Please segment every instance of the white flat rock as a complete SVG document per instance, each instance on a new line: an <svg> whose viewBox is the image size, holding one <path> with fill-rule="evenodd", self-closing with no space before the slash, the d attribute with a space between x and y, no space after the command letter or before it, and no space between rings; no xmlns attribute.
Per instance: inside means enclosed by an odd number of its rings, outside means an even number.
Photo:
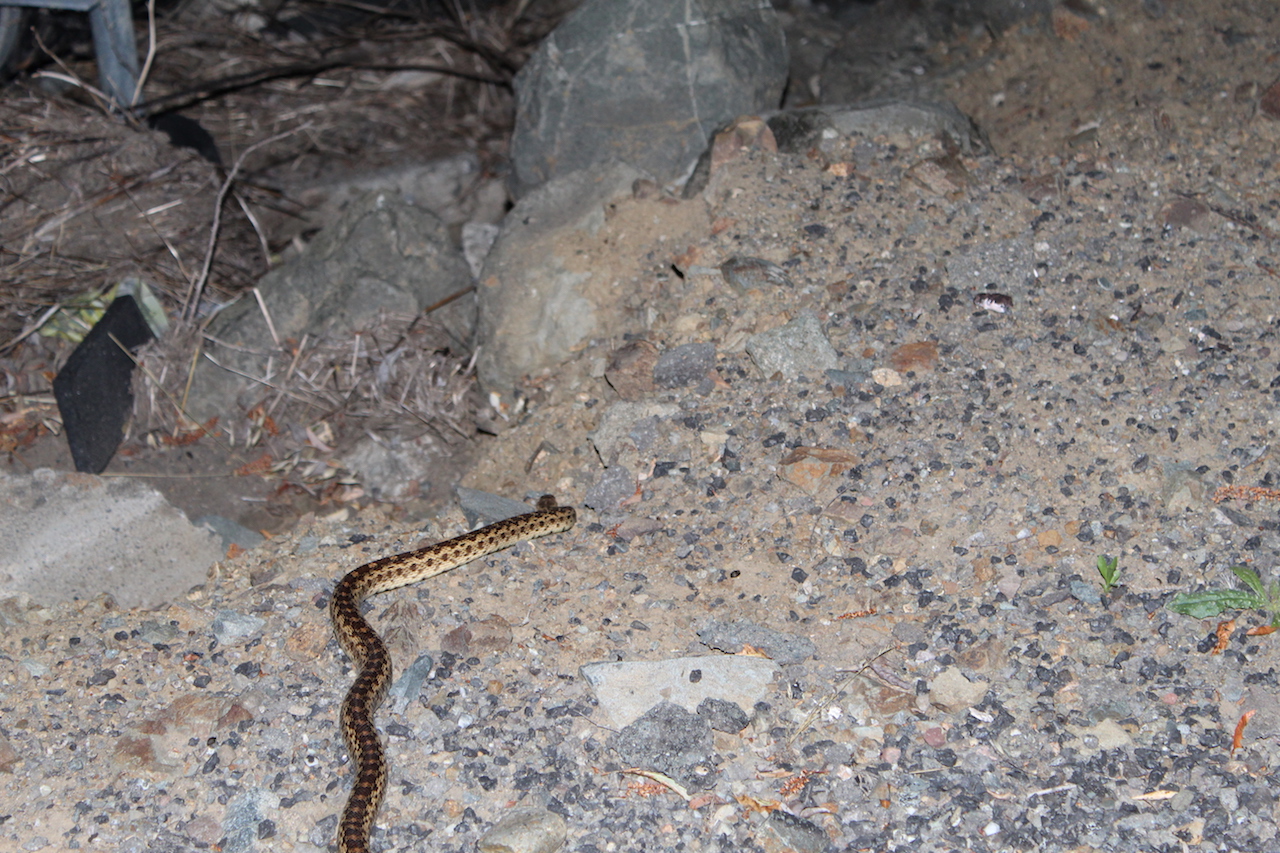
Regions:
<svg viewBox="0 0 1280 853"><path fill-rule="evenodd" d="M594 692L601 710L613 726L621 728L633 722L658 703L668 701L694 713L705 698L716 698L734 702L749 714L756 702L763 698L778 668L777 664L765 658L742 655L709 655L648 662L590 663L579 669Z"/></svg>

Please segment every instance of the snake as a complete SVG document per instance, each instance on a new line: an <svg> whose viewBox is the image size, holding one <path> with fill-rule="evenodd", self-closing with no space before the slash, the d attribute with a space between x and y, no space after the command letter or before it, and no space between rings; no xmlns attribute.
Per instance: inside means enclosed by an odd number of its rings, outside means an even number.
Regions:
<svg viewBox="0 0 1280 853"><path fill-rule="evenodd" d="M359 670L341 706L340 725L355 771L353 784L338 826L338 853L368 853L370 833L387 785L387 762L373 716L386 695L393 676L390 654L376 631L360 614L360 605L369 596L414 584L521 542L569 530L577 519L573 507L558 506L554 497L546 494L539 499L536 511L516 516L439 543L369 562L349 572L335 585L329 613L339 643Z"/></svg>

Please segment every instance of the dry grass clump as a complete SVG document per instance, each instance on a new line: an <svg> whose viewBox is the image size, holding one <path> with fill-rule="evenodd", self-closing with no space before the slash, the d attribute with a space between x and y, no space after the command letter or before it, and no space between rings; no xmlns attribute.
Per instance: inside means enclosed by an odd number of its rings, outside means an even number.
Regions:
<svg viewBox="0 0 1280 853"><path fill-rule="evenodd" d="M317 482L344 475L338 459L364 436L390 443L425 436L439 450L458 445L474 436L474 361L439 347L446 334L427 317L384 316L372 326L343 337L306 338L282 347L269 374L258 378L259 400L243 417L197 422L182 415L181 389L197 352L171 343L144 351L139 361L142 367L132 432L135 437L157 445L179 445L210 436L243 461L241 473L293 474L304 482Z"/></svg>
<svg viewBox="0 0 1280 853"><path fill-rule="evenodd" d="M0 376L5 379L0 416L43 409L34 422L57 427L49 411L49 382L73 343L37 337L70 310L132 276L147 282L174 322L168 336L143 354L132 437L156 444L186 442L201 431L180 410L206 319L310 238L306 207L291 197L290 187L360 169L427 160L459 151L474 151L488 172L500 172L511 119L510 80L537 42L574 3L570 0L489 4L401 2L370 16L371 6L346 0L289 0L232 14L213 4L183 4L157 17L155 29L140 42L149 70L139 117L179 107L214 135L224 163L219 167L146 128L138 118L110 114L81 87L51 95L30 77L0 89ZM391 318L344 340L304 340L289 344L276 361L285 367L263 381L261 403L248 412L228 414L213 432L239 453L260 446L276 468L320 474L351 436L417 430L448 444L472 435L472 376L466 355L448 353L429 318ZM58 76L97 81L92 63L59 60Z"/></svg>
<svg viewBox="0 0 1280 853"><path fill-rule="evenodd" d="M87 294L99 293L129 275L143 277L170 305L177 305L193 274L200 269L219 183L215 168L189 151L172 148L160 134L139 132L89 106L43 95L16 85L0 96L0 131L7 145L0 153L0 267L4 297L0 304L0 352L9 350L59 307ZM228 216L220 233L221 249L214 258L212 294L223 298L250 285L266 268L257 239L246 217Z"/></svg>

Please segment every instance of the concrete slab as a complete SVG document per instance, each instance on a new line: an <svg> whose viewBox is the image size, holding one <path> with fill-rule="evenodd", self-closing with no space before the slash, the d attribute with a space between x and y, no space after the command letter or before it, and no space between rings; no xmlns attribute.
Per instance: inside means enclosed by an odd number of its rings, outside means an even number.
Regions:
<svg viewBox="0 0 1280 853"><path fill-rule="evenodd" d="M156 490L136 481L38 469L30 475L0 477L0 597L24 592L42 603L92 598L106 591L123 608L151 608L175 600L204 579L209 566L223 555L219 538L207 529L196 528Z"/></svg>

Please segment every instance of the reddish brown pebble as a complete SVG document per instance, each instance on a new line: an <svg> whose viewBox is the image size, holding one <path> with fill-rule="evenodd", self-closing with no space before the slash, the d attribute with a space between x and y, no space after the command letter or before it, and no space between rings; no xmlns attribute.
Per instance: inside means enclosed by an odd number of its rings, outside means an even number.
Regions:
<svg viewBox="0 0 1280 853"><path fill-rule="evenodd" d="M938 361L938 344L933 341L922 341L905 344L892 351L889 356L889 363L893 369L903 373L910 371L923 371L932 370Z"/></svg>
<svg viewBox="0 0 1280 853"><path fill-rule="evenodd" d="M1263 92L1259 105L1260 112L1266 117L1273 120L1280 120L1280 81L1276 81Z"/></svg>

